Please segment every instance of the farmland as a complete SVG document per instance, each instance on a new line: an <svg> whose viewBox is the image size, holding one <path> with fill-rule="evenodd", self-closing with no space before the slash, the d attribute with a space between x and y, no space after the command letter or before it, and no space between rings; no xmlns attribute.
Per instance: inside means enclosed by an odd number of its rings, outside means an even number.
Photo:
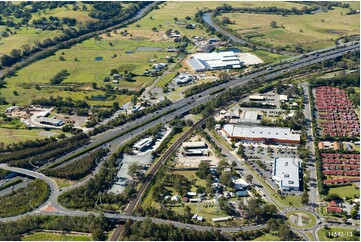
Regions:
<svg viewBox="0 0 361 242"><path fill-rule="evenodd" d="M9 27L4 25L0 25L0 33L4 31L7 27L13 34L11 34L7 37L0 37L0 56L4 54L9 54L12 49L20 49L24 45L28 44L29 46L33 46L36 42L40 42L48 38L52 39L57 36L58 36L63 32L60 30L40 30L31 25L22 27L18 29L14 27ZM91 9L91 5L84 3L78 3L79 10L73 10L72 4L67 4L64 6L53 9L44 9L35 14L35 12L31 17L28 23L32 23L33 20L37 20L41 18L48 18L51 16L61 18L76 18L78 23L78 27L88 22L94 21L96 20L88 16ZM20 19L14 18L15 23ZM86 6L86 10L81 7Z"/></svg>
<svg viewBox="0 0 361 242"><path fill-rule="evenodd" d="M337 38L347 35L359 35L360 32L359 15L344 15L349 10L335 7L335 9L327 12L322 12L309 15L293 15L285 16L270 14L238 13L226 13L217 17L220 22L223 17L228 17L233 24L227 24L227 27L233 30L237 33L245 37L249 37L250 41L261 42L277 47L283 47L301 45L304 49L311 50L328 47L334 45ZM271 21L276 21L276 28L270 26Z"/></svg>
<svg viewBox="0 0 361 242"><path fill-rule="evenodd" d="M45 138L49 136L57 136L64 132L62 132L58 130L47 131L36 129L31 130L23 129L14 129L0 128L0 140L6 145L13 143L15 143L28 140L40 139Z"/></svg>

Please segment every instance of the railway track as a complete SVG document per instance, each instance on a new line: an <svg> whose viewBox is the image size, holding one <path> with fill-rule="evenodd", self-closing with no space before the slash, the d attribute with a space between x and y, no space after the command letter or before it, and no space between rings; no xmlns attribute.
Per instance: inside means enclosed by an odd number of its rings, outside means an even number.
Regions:
<svg viewBox="0 0 361 242"><path fill-rule="evenodd" d="M195 124L173 143L166 151L158 160L154 166L151 169L149 173L145 178L145 181L141 186L136 195L130 202L125 210L125 215L131 215L134 211L138 204L141 199L144 192L148 187L152 179L162 165L164 161L166 161L173 152L178 148L180 144L186 140L192 133L195 129L205 122L210 116L208 116L200 120ZM119 237L123 230L124 225L123 224L119 224L111 236L109 240L112 241L117 241Z"/></svg>

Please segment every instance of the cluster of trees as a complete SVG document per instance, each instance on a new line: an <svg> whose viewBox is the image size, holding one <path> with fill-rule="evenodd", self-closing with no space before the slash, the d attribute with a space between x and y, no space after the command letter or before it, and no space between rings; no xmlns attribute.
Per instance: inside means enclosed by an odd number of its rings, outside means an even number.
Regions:
<svg viewBox="0 0 361 242"><path fill-rule="evenodd" d="M59 84L66 79L66 77L70 75L70 73L65 69L64 69L59 72L52 78L51 79L50 81L51 85L57 85Z"/></svg>
<svg viewBox="0 0 361 242"><path fill-rule="evenodd" d="M246 203L248 204L241 202L239 204L239 208L244 211L248 214L248 219L257 223L265 223L272 218L276 218L278 215L277 207L275 205L266 203L259 197L254 197L256 198L252 198Z"/></svg>
<svg viewBox="0 0 361 242"><path fill-rule="evenodd" d="M244 107L253 107L257 108L270 109L275 109L276 107L276 106L269 104L265 103L251 102L243 102L239 104L241 105L239 106Z"/></svg>
<svg viewBox="0 0 361 242"><path fill-rule="evenodd" d="M0 210L0 217L8 217L17 215L25 213L32 210L40 205L45 201L49 194L49 188L48 184L44 181L39 179L34 179L36 180L30 182L26 187L20 188L15 191L11 193L0 197L0 201L1 205Z"/></svg>
<svg viewBox="0 0 361 242"><path fill-rule="evenodd" d="M185 229L178 228L173 225L169 224L157 224L153 223L150 219L145 219L147 220L134 222L132 221L127 221L124 227L121 239L122 240L140 241L145 240L156 241L154 240L175 241L217 241L221 240L225 241L230 239L226 234L222 234L218 231L214 230L200 231Z"/></svg>
<svg viewBox="0 0 361 242"><path fill-rule="evenodd" d="M270 218L267 222L267 226L266 231L276 233L277 236L281 238L279 239L282 241L295 241L300 240L299 236L292 231L285 220L278 218L274 217L276 218Z"/></svg>
<svg viewBox="0 0 361 242"><path fill-rule="evenodd" d="M5 25L9 27L19 27L23 25L27 25L32 17L32 14L36 13L41 10L48 9L54 9L58 7L61 7L71 2L61 2L57 1L49 2L43 2L43 3L27 1L28 2L22 2L18 4L14 4L11 2L4 2L0 3L0 12L6 21L2 19L0 14L0 25ZM13 17L21 20L16 23L12 20L12 16Z"/></svg>
<svg viewBox="0 0 361 242"><path fill-rule="evenodd" d="M29 148L32 148L41 147L49 143L54 142L57 140L55 137L52 137L48 138L31 140L21 141L7 145L8 146L0 146L0 154L4 152L12 152L21 150Z"/></svg>
<svg viewBox="0 0 361 242"><path fill-rule="evenodd" d="M0 179L4 179L10 172L1 168L0 169Z"/></svg>
<svg viewBox="0 0 361 242"><path fill-rule="evenodd" d="M24 168L28 168L32 169L34 166L43 165L66 153L67 153L85 144L89 139L87 135L83 133L75 135L75 136L53 142L50 142L43 146L39 147L35 147L27 148L11 152L6 152L0 156L0 163L4 163L8 162L10 166L15 166Z"/></svg>
<svg viewBox="0 0 361 242"><path fill-rule="evenodd" d="M96 163L97 159L98 159L106 154L108 150L106 149L101 148L76 161L62 167L45 170L43 173L46 175L56 177L68 179L73 180L78 180L89 174L90 171L93 170L96 165Z"/></svg>
<svg viewBox="0 0 361 242"><path fill-rule="evenodd" d="M90 17L102 20L108 20L116 17L120 15L122 7L121 3L117 2L93 2L93 5L91 10L89 14Z"/></svg>
<svg viewBox="0 0 361 242"><path fill-rule="evenodd" d="M74 101L72 98L68 97L65 99L62 97L59 96L55 97L50 97L49 99L45 98L37 99L33 99L31 102L32 105L39 105L47 107L57 107L56 111L59 113L71 114L75 113L80 116L87 116L89 112L90 105L84 100L78 100Z"/></svg>
<svg viewBox="0 0 361 242"><path fill-rule="evenodd" d="M64 25L70 26L74 26L77 24L77 20L73 18L69 18L67 17L59 19L60 18L51 16L49 18L41 17L43 18L35 19L32 22L35 28L38 28L50 30L63 29Z"/></svg>
<svg viewBox="0 0 361 242"><path fill-rule="evenodd" d="M38 229L54 230L69 231L76 231L88 233L92 233L93 237L93 240L106 240L102 231L107 231L111 229L113 225L111 221L102 215L98 216L91 215L87 216L81 216L77 217L73 216L55 216L39 215L37 216L31 216L20 219L15 221L5 222L0 222L0 240L4 241L15 240L21 240L22 236L27 233L31 232ZM98 233L100 229L102 233Z"/></svg>

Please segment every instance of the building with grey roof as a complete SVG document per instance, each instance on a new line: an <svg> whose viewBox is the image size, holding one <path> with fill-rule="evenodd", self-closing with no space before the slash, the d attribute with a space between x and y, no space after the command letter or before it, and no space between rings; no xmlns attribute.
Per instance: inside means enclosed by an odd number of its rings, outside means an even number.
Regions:
<svg viewBox="0 0 361 242"><path fill-rule="evenodd" d="M281 191L299 191L300 189L300 174L301 160L298 158L275 158L273 164L272 179L277 183L280 188Z"/></svg>
<svg viewBox="0 0 361 242"><path fill-rule="evenodd" d="M61 126L65 123L61 120L51 118L41 117L37 120L42 124L46 124L56 126Z"/></svg>
<svg viewBox="0 0 361 242"><path fill-rule="evenodd" d="M224 51L226 52L212 53L199 53L192 55L188 60L187 58L187 62L192 68L195 72L199 72L203 71L212 70L231 69L240 68L244 65L241 59L232 51Z"/></svg>
<svg viewBox="0 0 361 242"><path fill-rule="evenodd" d="M299 144L301 139L300 134L294 131L289 128L256 126L241 125L235 124L227 124L223 126L223 130L229 138L244 141L256 141L268 143L294 143Z"/></svg>

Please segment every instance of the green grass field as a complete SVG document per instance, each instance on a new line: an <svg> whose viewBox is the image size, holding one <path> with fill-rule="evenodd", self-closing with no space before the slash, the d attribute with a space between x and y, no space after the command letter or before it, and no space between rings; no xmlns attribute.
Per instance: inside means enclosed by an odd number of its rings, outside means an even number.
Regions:
<svg viewBox="0 0 361 242"><path fill-rule="evenodd" d="M41 232L37 232L32 234L24 236L21 240L24 241L92 241L91 236L83 235L64 234L50 233Z"/></svg>
<svg viewBox="0 0 361 242"><path fill-rule="evenodd" d="M0 37L0 55L5 54L9 54L12 49L20 49L23 45L28 44L32 47L36 42L40 41L40 42L48 38L53 38L61 34L63 32L60 30L38 30L31 26L27 27L21 27L17 30L13 27L9 27L2 25L0 27L0 32L2 32L5 28L9 28L12 32L16 32L16 34L10 35L7 37ZM45 9L33 14L29 22L31 24L33 20L38 19L43 17L48 18L51 16L61 18L67 17L70 18L76 18L78 22L78 27L88 22L94 21L96 20L88 16L91 9L91 4L77 3L81 10L83 4L89 9L83 10L74 11L71 3L65 6L60 8L56 8L51 10ZM14 22L19 22L19 19L14 18Z"/></svg>
<svg viewBox="0 0 361 242"><path fill-rule="evenodd" d="M261 41L276 46L293 46L299 44L308 49L318 49L334 45L337 38L346 35L358 35L360 27L359 15L344 15L349 9L335 8L334 10L310 15L291 15L284 17L280 15L264 14L242 13L229 13L223 14L217 18L228 17L236 23L227 25L227 27L232 29L244 36L250 36L250 40ZM276 21L278 28L272 28L269 26L271 21ZM261 34L262 36L256 37Z"/></svg>
<svg viewBox="0 0 361 242"><path fill-rule="evenodd" d="M253 240L256 241L279 241L281 240L279 236L271 234L272 233L267 233Z"/></svg>
<svg viewBox="0 0 361 242"><path fill-rule="evenodd" d="M360 191L359 189L355 189L354 185L350 185L352 186L346 186L331 188L329 190L329 194L337 194L341 197L354 197L356 195L360 195Z"/></svg>
<svg viewBox="0 0 361 242"><path fill-rule="evenodd" d="M26 129L14 129L0 128L0 141L4 143L5 145L13 143L17 143L21 141L32 140L45 138L49 136L49 135L53 135L57 136L64 132L60 131L62 130L57 130L45 131L41 129L34 129L30 130Z"/></svg>
<svg viewBox="0 0 361 242"><path fill-rule="evenodd" d="M105 49L102 45L91 39L75 46L69 49L59 51L54 55L33 64L19 71L16 76L5 79L7 90L3 95L9 103L15 103L18 105L23 105L28 104L30 100L34 99L40 96L45 97L55 96L70 97L76 100L84 100L86 96L97 95L102 95L104 91L98 90L94 90L89 84L93 82L97 83L98 87L107 84L102 80L109 75L111 69L116 68L121 72L126 70L131 71L136 74L142 74L146 69L151 69L152 65L148 59L154 59L159 62L166 62L164 58L168 53L164 51L160 52L151 51L147 52L143 51L139 51L132 54L124 54L128 50L134 50L138 46L149 46L148 41L121 41L122 49L117 50ZM111 84L113 87L126 88L134 90L138 90L151 84L155 78L147 76L135 76L134 82L120 81L119 84ZM62 83L67 86L71 86L79 90L75 92L65 91L63 88L49 85L50 79L62 69L66 69L70 74L67 79ZM116 99L106 103L99 101L88 102L92 105L106 105L110 106L114 101L124 104L130 100L132 96L122 95L118 95ZM42 91L34 89L36 84L42 87ZM95 58L100 56L104 59L100 61L95 61ZM19 96L14 96L12 90L17 90ZM60 55L64 57L65 61L59 61ZM156 45L163 48L162 44L153 43ZM74 61L76 57L80 61ZM118 57L112 58L113 55Z"/></svg>
<svg viewBox="0 0 361 242"><path fill-rule="evenodd" d="M355 234L355 230L353 229L341 227L330 227L329 231L323 228L323 229L318 230L317 234L319 239L319 241L346 241L344 240L353 241L358 241L360 240L360 236L358 235L357 237ZM330 238L326 235L333 235L331 234L337 235L334 233L340 233L340 235L338 236L333 236L333 238ZM357 230L359 234L359 232L361 231Z"/></svg>

